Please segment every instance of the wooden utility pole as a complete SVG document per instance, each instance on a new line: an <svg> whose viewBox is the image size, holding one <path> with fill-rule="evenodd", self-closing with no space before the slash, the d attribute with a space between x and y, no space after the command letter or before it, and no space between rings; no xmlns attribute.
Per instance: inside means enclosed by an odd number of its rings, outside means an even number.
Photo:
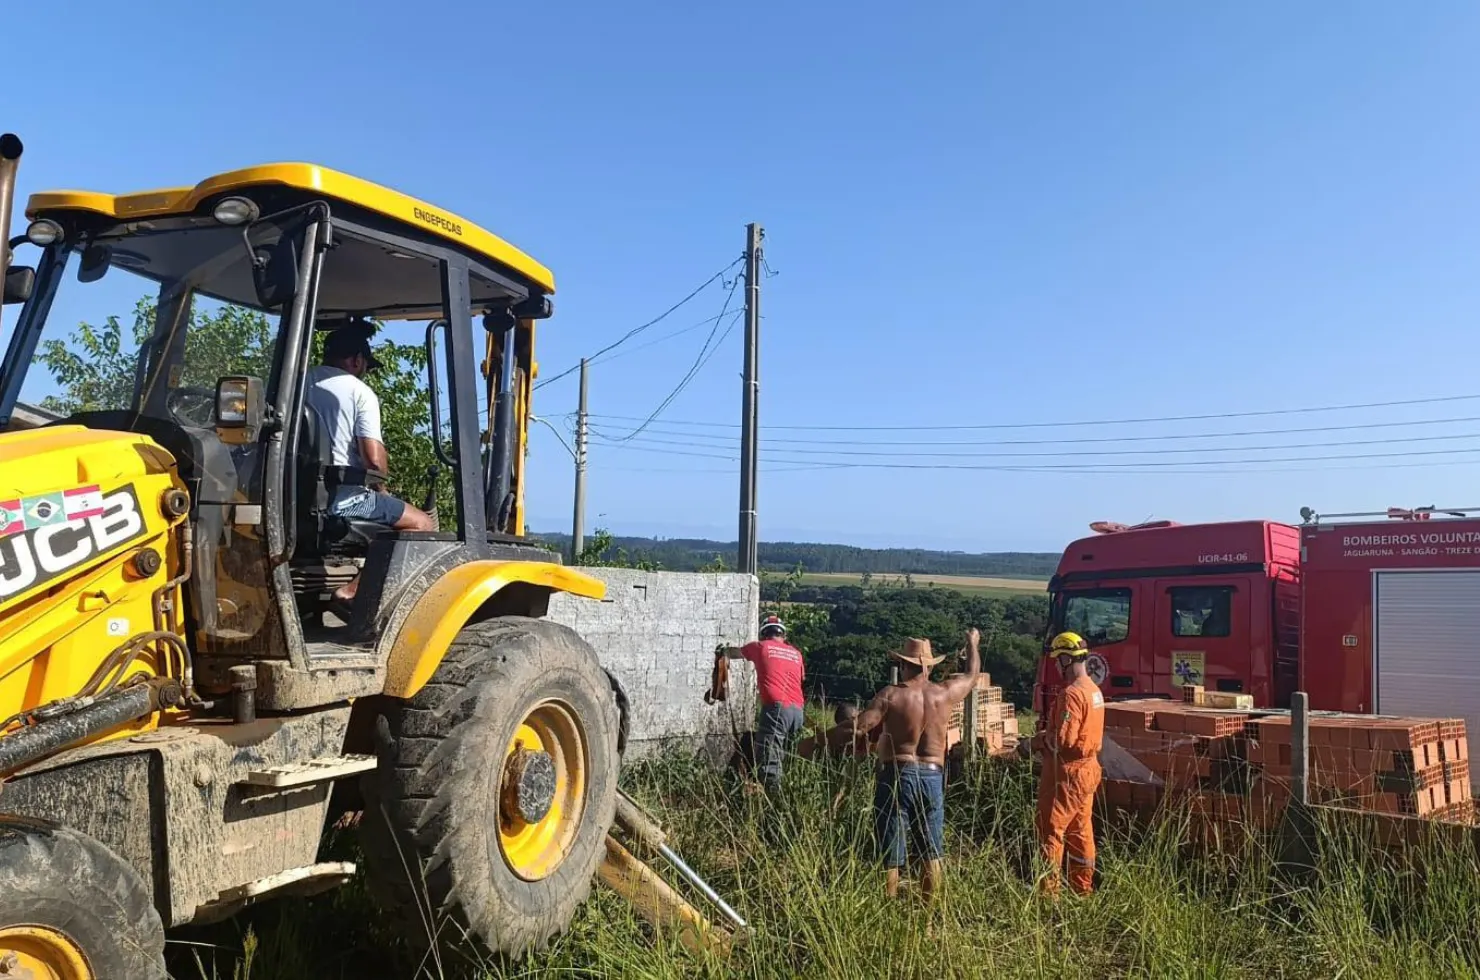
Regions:
<svg viewBox="0 0 1480 980"><path fill-rule="evenodd" d="M583 550L583 539L588 428L588 362L584 357L580 363L578 416L575 437L575 473L571 557L571 564L575 564Z"/></svg>
<svg viewBox="0 0 1480 980"><path fill-rule="evenodd" d="M745 259L746 292L742 414L742 432L738 550L738 571L755 575L758 568L757 525L758 414L758 354L761 248L764 233L760 224L747 224Z"/></svg>

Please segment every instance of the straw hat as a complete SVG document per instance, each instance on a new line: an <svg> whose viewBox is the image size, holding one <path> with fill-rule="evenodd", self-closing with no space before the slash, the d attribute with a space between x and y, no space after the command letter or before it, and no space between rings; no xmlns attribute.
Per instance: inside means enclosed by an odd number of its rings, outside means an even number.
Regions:
<svg viewBox="0 0 1480 980"><path fill-rule="evenodd" d="M933 656L929 639L910 638L906 642L903 650L892 652L892 656L902 661L927 669L942 662L946 658Z"/></svg>

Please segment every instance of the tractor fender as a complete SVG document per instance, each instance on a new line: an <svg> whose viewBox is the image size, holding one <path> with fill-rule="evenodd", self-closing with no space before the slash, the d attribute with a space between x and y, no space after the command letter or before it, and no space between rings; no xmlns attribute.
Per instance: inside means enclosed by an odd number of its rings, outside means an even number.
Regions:
<svg viewBox="0 0 1480 980"><path fill-rule="evenodd" d="M501 589L519 583L598 600L605 598L606 584L594 577L549 562L477 560L454 566L441 576L418 600L402 624L388 655L383 694L402 699L414 697L431 678L458 634Z"/></svg>

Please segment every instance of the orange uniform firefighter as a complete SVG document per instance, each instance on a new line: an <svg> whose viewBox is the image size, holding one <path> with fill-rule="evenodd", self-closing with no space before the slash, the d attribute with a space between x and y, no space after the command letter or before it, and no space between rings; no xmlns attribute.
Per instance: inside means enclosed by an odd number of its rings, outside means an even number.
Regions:
<svg viewBox="0 0 1480 980"><path fill-rule="evenodd" d="M1058 894L1060 874L1067 856L1067 875L1071 888L1079 894L1089 894L1093 888L1096 852L1092 824L1092 806L1101 778L1100 755L1104 726L1104 697L1087 672L1088 645L1080 635L1065 631L1052 639L1047 655L1055 659L1066 684L1054 700L1051 715L1044 718L1042 729L1033 739L1033 749L1044 757L1038 795L1037 827L1042 855L1050 868L1040 884L1047 893Z"/></svg>

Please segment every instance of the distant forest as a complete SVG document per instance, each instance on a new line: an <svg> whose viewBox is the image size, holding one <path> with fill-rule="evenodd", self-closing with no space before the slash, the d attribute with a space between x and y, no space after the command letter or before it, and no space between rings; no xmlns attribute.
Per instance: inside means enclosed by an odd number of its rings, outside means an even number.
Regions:
<svg viewBox="0 0 1480 980"><path fill-rule="evenodd" d="M854 573L1015 577L1048 579L1053 573L1059 557L1058 553L972 553L900 548L871 549L835 544L776 542L761 542L758 547L760 567L766 571L789 572L800 566L807 573ZM624 554L632 563L674 571L712 570L718 567L735 568L737 557L736 544L700 539L669 539L611 536L610 549ZM531 535L568 554L569 534L547 533ZM584 542L589 545L592 537L604 533L597 530Z"/></svg>

